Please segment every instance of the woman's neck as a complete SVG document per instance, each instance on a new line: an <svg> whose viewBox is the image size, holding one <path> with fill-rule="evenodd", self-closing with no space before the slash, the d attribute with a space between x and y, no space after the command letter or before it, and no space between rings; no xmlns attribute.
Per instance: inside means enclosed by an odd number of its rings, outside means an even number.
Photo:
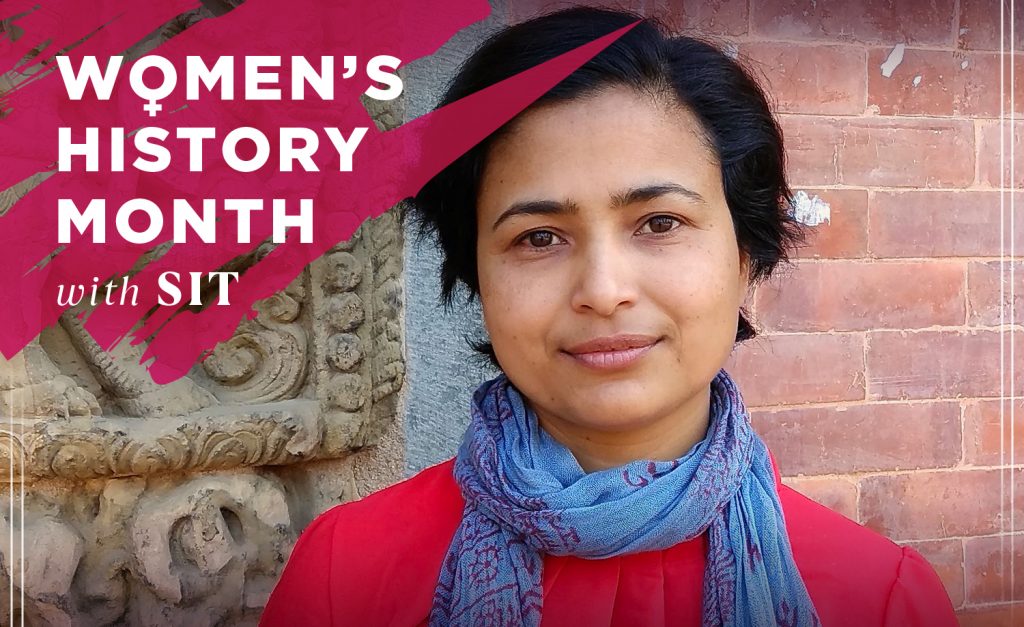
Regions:
<svg viewBox="0 0 1024 627"><path fill-rule="evenodd" d="M670 413L634 429L609 431L590 428L571 423L538 409L536 413L540 424L553 438L571 451L583 470L587 473L620 466L636 460L668 461L681 457L706 436L710 417L710 386L703 395L699 395Z"/></svg>

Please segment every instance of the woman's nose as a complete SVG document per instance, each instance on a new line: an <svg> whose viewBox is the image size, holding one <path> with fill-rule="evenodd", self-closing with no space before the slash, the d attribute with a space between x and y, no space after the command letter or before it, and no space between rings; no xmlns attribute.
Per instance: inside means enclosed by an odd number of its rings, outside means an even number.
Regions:
<svg viewBox="0 0 1024 627"><path fill-rule="evenodd" d="M581 313L589 311L605 317L610 316L619 308L630 306L636 302L638 293L636 270L625 247L607 240L588 246L585 250L581 250L576 260L575 279L571 301L573 309Z"/></svg>

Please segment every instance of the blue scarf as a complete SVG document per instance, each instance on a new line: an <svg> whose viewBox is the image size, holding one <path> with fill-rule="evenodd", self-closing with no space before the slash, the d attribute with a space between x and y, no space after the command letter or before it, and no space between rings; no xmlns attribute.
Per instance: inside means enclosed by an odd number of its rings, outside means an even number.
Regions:
<svg viewBox="0 0 1024 627"><path fill-rule="evenodd" d="M793 559L767 449L751 428L749 416L732 378L722 369L711 383L710 423L706 437L681 458L669 461L635 461L616 468L585 474L571 453L538 426L536 416L504 375L483 384L474 394L471 422L455 461L454 473L467 505L443 563L429 620L430 627L452 625L537 626L541 619L543 554L568 555L591 559L665 549L708 532L708 550L703 591L703 626L802 627L819 626L819 620Z"/></svg>

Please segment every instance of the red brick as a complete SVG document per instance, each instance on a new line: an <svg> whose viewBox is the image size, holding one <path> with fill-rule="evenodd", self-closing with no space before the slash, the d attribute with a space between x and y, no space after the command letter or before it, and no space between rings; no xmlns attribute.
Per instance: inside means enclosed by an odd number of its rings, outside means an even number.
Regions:
<svg viewBox="0 0 1024 627"><path fill-rule="evenodd" d="M830 206L830 221L811 227L804 227L807 240L804 246L798 249L792 257L797 258L852 258L863 257L866 252L868 236L867 221L868 190L844 189L803 189L811 198L818 197Z"/></svg>
<svg viewBox="0 0 1024 627"><path fill-rule="evenodd" d="M1019 604L1002 604L962 608L957 611L957 616L960 627L1021 627L1024 620L1024 613Z"/></svg>
<svg viewBox="0 0 1024 627"><path fill-rule="evenodd" d="M962 324L965 317L964 289L964 265L960 262L931 261L921 262L869 262L844 260L832 262L799 262L791 265L793 271L758 287L756 294L756 307L759 323L768 329L782 331L850 331L883 328L905 329Z"/></svg>
<svg viewBox="0 0 1024 627"><path fill-rule="evenodd" d="M1024 188L1024 121L1018 120L1012 126L1007 119L1003 124L1003 145L1000 149L1000 120L987 120L979 122L979 135L978 158L979 182L997 188L1001 185L1001 171L1003 176L1002 187L1007 188ZM1012 149L1013 153L1015 172L1011 173L1010 160Z"/></svg>
<svg viewBox="0 0 1024 627"><path fill-rule="evenodd" d="M874 43L901 42L934 45L952 45L955 13L953 0L935 0L929 3L916 0L864 0L856 2L823 2L819 0L752 0L751 22L754 33L782 39L809 39L827 41L852 41Z"/></svg>
<svg viewBox="0 0 1024 627"><path fill-rule="evenodd" d="M783 483L809 498L856 522L857 510L857 485L848 479L828 477L788 477L783 479Z"/></svg>
<svg viewBox="0 0 1024 627"><path fill-rule="evenodd" d="M963 608L956 613L961 627L1020 627L1024 621L1024 609L1018 604L1005 604L997 606L973 607Z"/></svg>
<svg viewBox="0 0 1024 627"><path fill-rule="evenodd" d="M781 115L779 119L783 132L787 161L787 174L792 185L833 185L840 183L839 170L839 151L843 136L842 129L845 122L841 120L811 116Z"/></svg>
<svg viewBox="0 0 1024 627"><path fill-rule="evenodd" d="M998 396L1000 392L1000 337L997 331L874 331L869 333L867 357L868 395L869 399L913 399ZM1024 389L1024 351L1017 351L1016 379L1019 389ZM1009 375L1009 366L1007 362L1005 375Z"/></svg>
<svg viewBox="0 0 1024 627"><path fill-rule="evenodd" d="M753 425L777 458L781 471L787 474L821 475L871 471L952 467L961 458L961 431L959 402L906 403L867 404L833 407L800 408L752 412Z"/></svg>
<svg viewBox="0 0 1024 627"><path fill-rule="evenodd" d="M1003 324L1011 324L1011 314L1015 325L1024 324L1024 261L1011 262L1008 257L1005 264L999 261L981 262L971 262L968 266L968 284L969 324L975 326L999 326L1001 314ZM1011 286L1013 300L1011 309ZM1011 269L1014 275L1011 282ZM1024 247L1019 250L1024 254Z"/></svg>
<svg viewBox="0 0 1024 627"><path fill-rule="evenodd" d="M1003 601L1024 601L1024 534L1007 534L1000 536L965 538L964 543L964 552L966 576L967 601L972 604L991 603ZM1013 580L1011 586L1011 571Z"/></svg>
<svg viewBox="0 0 1024 627"><path fill-rule="evenodd" d="M506 18L509 23L517 23L552 12L573 7L579 4L568 0L509 0L506 4ZM654 14L654 9L648 0L596 0L588 2L588 6L595 6L612 9L629 11L643 15Z"/></svg>
<svg viewBox="0 0 1024 627"><path fill-rule="evenodd" d="M839 165L840 179L843 184L859 186L926 187L966 187L974 182L974 130L971 120L959 120L916 118L864 118L850 121L843 129L842 146L839 152Z"/></svg>
<svg viewBox="0 0 1024 627"><path fill-rule="evenodd" d="M586 5L627 11L658 18L674 31L731 36L747 34L748 16L746 0L683 0L679 1L663 0L591 0ZM579 5L581 3L568 0L511 0L507 2L506 19L512 23L520 22L547 13Z"/></svg>
<svg viewBox="0 0 1024 627"><path fill-rule="evenodd" d="M666 22L672 27L683 32L695 31L699 34L709 34L733 36L746 34L748 30L748 4L746 0L659 0L654 3L659 14L667 12Z"/></svg>
<svg viewBox="0 0 1024 627"><path fill-rule="evenodd" d="M865 82L866 53L863 49L846 46L808 45L785 43L756 42L740 44L739 53L750 60L750 66L764 74L766 89L780 112L822 114L861 114L865 111L866 88Z"/></svg>
<svg viewBox="0 0 1024 627"><path fill-rule="evenodd" d="M1015 15L1011 15L1008 3L1004 3L1005 7L1002 17L1003 23L1003 43L1000 42L1000 34L1001 18L998 0L960 0L960 11L958 44L961 48L989 50L998 50L1002 48L1008 51L1012 48L1019 51L1024 49L1024 12L1018 2ZM1011 17L1015 17L1014 22L1014 42L1011 46L1010 33ZM1020 615L1024 620L1024 609Z"/></svg>
<svg viewBox="0 0 1024 627"><path fill-rule="evenodd" d="M795 185L834 185L904 187L965 187L973 184L975 173L974 131L972 121L951 119L874 117L849 119L785 114L780 117L785 139L791 182Z"/></svg>
<svg viewBox="0 0 1024 627"><path fill-rule="evenodd" d="M864 399L863 350L863 334L789 334L785 335L761 336L738 346L726 366L730 373L735 375L748 407L815 402L854 400Z"/></svg>
<svg viewBox="0 0 1024 627"><path fill-rule="evenodd" d="M926 540L998 533L1000 529L1000 507L1002 502L1006 518L1005 526L1009 526L1009 483L1016 474L1016 491L1024 487L1019 472L1005 472L1004 489L1007 494L1000 496L1001 481L1000 470L931 471L872 476L860 480L859 517L865 525L895 540ZM1015 499L1015 515L1018 528L1024 521L1024 499Z"/></svg>
<svg viewBox="0 0 1024 627"><path fill-rule="evenodd" d="M964 603L965 595L965 582L963 544L960 539L953 540L938 540L906 543L906 545L918 551L932 566L941 579L954 607L960 607Z"/></svg>
<svg viewBox="0 0 1024 627"><path fill-rule="evenodd" d="M1024 399L1018 399L1013 407L1008 399L977 400L967 404L964 410L964 442L965 462L974 465L990 465L994 466L1012 463L1018 465L1024 463Z"/></svg>
<svg viewBox="0 0 1024 627"><path fill-rule="evenodd" d="M917 115L995 117L1000 115L1001 99L1008 116L1012 102L1008 71L1006 77L1004 95L1000 97L1000 53L939 50L905 49L902 61L887 78L881 70L894 48L872 48L868 57L868 104L877 106L881 115ZM1018 114L1024 110L1024 78L1018 75L1016 79L1016 94L1015 103ZM1018 66L1024 59L1024 55L1017 55ZM1005 62L1007 69L1012 59L1007 55Z"/></svg>
<svg viewBox="0 0 1024 627"><path fill-rule="evenodd" d="M871 229L868 246L871 255L879 257L925 257L1000 256L1000 191L901 191L897 192L872 192L868 210ZM1024 228L1016 232L1016 249L1024 252ZM1024 194L1016 194L1017 202L1024 208ZM1008 214L1009 200L1007 196L1003 201ZM1008 224L1004 234L1010 235Z"/></svg>

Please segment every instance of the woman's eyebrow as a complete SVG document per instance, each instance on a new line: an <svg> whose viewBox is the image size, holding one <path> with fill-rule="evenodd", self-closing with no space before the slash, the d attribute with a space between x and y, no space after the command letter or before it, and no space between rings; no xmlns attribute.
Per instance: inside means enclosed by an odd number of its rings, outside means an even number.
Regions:
<svg viewBox="0 0 1024 627"><path fill-rule="evenodd" d="M679 195L701 204L706 204L705 199L697 192L676 183L654 183L624 190L611 195L612 207L616 208L639 202L648 201L666 195ZM496 230L501 223L514 216L523 215L555 215L574 214L578 212L578 205L572 201L538 200L516 202L498 216L492 227L492 231Z"/></svg>
<svg viewBox="0 0 1024 627"><path fill-rule="evenodd" d="M500 224L509 218L519 215L547 215L574 214L578 212L578 205L571 201L563 202L551 200L534 200L514 203L499 216L492 226L492 231L496 230Z"/></svg>
<svg viewBox="0 0 1024 627"><path fill-rule="evenodd" d="M612 207L621 207L634 203L648 201L666 195L679 195L701 204L706 204L705 199L697 192L676 183L656 183L628 189L612 194Z"/></svg>

